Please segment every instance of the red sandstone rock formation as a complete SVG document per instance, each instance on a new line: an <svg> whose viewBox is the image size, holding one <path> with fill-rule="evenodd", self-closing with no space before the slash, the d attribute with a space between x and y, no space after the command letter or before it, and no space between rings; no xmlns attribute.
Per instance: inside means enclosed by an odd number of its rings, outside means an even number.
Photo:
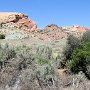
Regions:
<svg viewBox="0 0 90 90"><path fill-rule="evenodd" d="M73 32L71 31L76 32L84 32L88 30L89 30L89 29L83 26L75 25L74 26L68 27L64 27L62 28L65 29L66 31ZM63 31L64 31L64 30L63 30Z"/></svg>
<svg viewBox="0 0 90 90"><path fill-rule="evenodd" d="M33 32L32 34L36 37L37 37L42 40L59 40L65 38L69 37L67 36L71 34L79 36L79 34L81 35L83 33L87 30L88 30L87 28L80 26L76 25L75 27L75 25L70 27L58 27L57 25L53 24L48 25L43 29L39 30L41 29L37 29L37 26L35 22L29 19L27 15L21 13L13 12L1 12L0 15L0 23L3 23L7 26L5 27L11 26L9 27L14 27L21 28L22 30L24 29L26 31ZM7 34L6 30L5 31Z"/></svg>
<svg viewBox="0 0 90 90"><path fill-rule="evenodd" d="M81 26L77 26L65 27L58 27L58 26L54 24L49 24L51 25L47 25L44 29L40 30L42 31L38 33L38 31L35 36L42 39L43 40L50 40L55 41L56 40L60 40L64 38L65 38L69 37L67 36L71 34L76 36L77 37L81 36L79 35L84 35L82 34L88 30L89 29Z"/></svg>
<svg viewBox="0 0 90 90"><path fill-rule="evenodd" d="M26 28L30 31L33 31L37 29L37 26L35 22L29 19L27 15L21 13L13 12L0 12L0 23L8 23L12 22L16 24L16 27L20 28L24 27L28 27Z"/></svg>
<svg viewBox="0 0 90 90"><path fill-rule="evenodd" d="M80 26L79 26L77 27L76 27L78 31L83 32L87 31L85 30L90 30L88 28Z"/></svg>

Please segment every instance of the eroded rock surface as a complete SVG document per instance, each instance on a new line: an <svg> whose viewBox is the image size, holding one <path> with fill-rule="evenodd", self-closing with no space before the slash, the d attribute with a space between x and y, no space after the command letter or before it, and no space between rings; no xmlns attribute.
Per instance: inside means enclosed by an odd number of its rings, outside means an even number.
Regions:
<svg viewBox="0 0 90 90"><path fill-rule="evenodd" d="M32 34L31 36L35 37L41 40L48 41L55 41L67 38L70 34L72 34L78 37L82 35L83 35L83 34L87 29L88 31L88 28L81 26L77 25L66 27L60 27L55 24L51 24L47 25L44 29L37 29L37 24L33 21L29 19L27 15L21 13L15 12L0 12L0 33L7 34L5 35L12 39L12 36L14 40L14 37L17 38L16 36L17 36L15 32L18 32L20 35L20 39L22 39L21 37L26 37L26 32L28 34L30 34L28 35ZM21 33L25 33L25 34L23 34ZM14 35L13 33L14 31ZM19 40L19 37L18 38Z"/></svg>
<svg viewBox="0 0 90 90"><path fill-rule="evenodd" d="M27 15L21 13L13 12L0 12L0 24L9 24L6 26L10 25L8 26L13 26L14 24L14 27L21 28L22 28L22 29L26 27L28 30L29 31L33 31L37 29L37 26L35 22L29 19Z"/></svg>

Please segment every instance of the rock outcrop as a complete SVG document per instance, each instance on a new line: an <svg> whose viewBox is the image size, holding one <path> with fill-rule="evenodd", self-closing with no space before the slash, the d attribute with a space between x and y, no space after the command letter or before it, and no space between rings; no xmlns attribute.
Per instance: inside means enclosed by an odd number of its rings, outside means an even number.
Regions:
<svg viewBox="0 0 90 90"><path fill-rule="evenodd" d="M35 33L35 37L37 37L42 40L45 40L49 41L47 40L51 41L49 40L54 41L64 39L68 37L68 36L72 34L73 35L77 37L82 36L84 32L85 32L89 29L87 28L82 26L76 25L68 27L60 27L55 24L51 24L47 25L44 29L40 30L37 30L39 31Z"/></svg>
<svg viewBox="0 0 90 90"><path fill-rule="evenodd" d="M66 38L71 34L72 34L78 37L79 36L83 35L83 33L87 30L89 29L87 28L82 26L76 25L68 27L60 27L55 24L51 24L47 25L44 29L37 29L37 24L33 21L29 19L27 15L21 13L13 12L0 12L0 33L6 34L7 40L9 37L9 39L13 37L13 39L16 38L21 39L25 37L26 39L26 33L31 34L33 34L30 36L33 36L42 40L50 41L54 41L59 40ZM18 35L16 35L16 32L18 32ZM19 36L20 34L20 38ZM27 36L28 38L28 35Z"/></svg>
<svg viewBox="0 0 90 90"><path fill-rule="evenodd" d="M89 29L83 26L76 25L72 25L74 26L62 27L62 29L67 30L71 32L73 31L74 32L85 32L86 30L90 30Z"/></svg>
<svg viewBox="0 0 90 90"><path fill-rule="evenodd" d="M48 25L43 29L48 30L56 30L60 28L55 24L50 24Z"/></svg>
<svg viewBox="0 0 90 90"><path fill-rule="evenodd" d="M0 12L0 24L6 24L11 25L9 24L14 25L14 27L20 28L24 29L22 28L27 28L27 30L31 32L32 31L36 30L37 28L37 26L35 22L29 19L27 15L21 13L13 12Z"/></svg>

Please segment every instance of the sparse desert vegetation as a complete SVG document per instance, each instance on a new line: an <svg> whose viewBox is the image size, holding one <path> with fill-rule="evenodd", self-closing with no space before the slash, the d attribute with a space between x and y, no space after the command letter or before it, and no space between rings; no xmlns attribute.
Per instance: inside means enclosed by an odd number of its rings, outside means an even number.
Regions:
<svg viewBox="0 0 90 90"><path fill-rule="evenodd" d="M89 53L90 43L88 39L87 42L85 42L73 36L70 36L68 39L67 43L69 46L65 48L64 55L61 57L59 54L55 56L52 54L54 53L53 49L48 46L44 46L44 45L36 47L33 53L33 51L32 47L23 45L23 46L12 47L7 44L4 46L1 45L0 48L0 90L76 90L89 90L90 86L90 80L89 82L90 72L90 62L89 57L90 57ZM86 38L90 39L87 37L86 37ZM87 35L88 36L89 32Z"/></svg>
<svg viewBox="0 0 90 90"><path fill-rule="evenodd" d="M31 19L29 20L28 16L21 13L18 13L14 12L10 13L6 12L8 13L0 13L0 34L0 84L0 90L90 90L90 33L89 29L86 28L81 26L61 27L57 26L56 24L52 24L48 25L43 29L39 29L37 28L37 24L33 21Z"/></svg>

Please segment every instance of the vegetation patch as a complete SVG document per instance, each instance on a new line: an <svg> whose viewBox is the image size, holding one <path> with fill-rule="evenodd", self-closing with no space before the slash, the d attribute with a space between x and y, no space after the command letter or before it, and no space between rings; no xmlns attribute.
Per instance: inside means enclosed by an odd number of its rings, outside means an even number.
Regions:
<svg viewBox="0 0 90 90"><path fill-rule="evenodd" d="M37 63L41 65L48 64L49 62L49 60L45 59L46 58L39 56L41 57L37 57Z"/></svg>
<svg viewBox="0 0 90 90"><path fill-rule="evenodd" d="M5 39L5 34L0 34L0 39Z"/></svg>
<svg viewBox="0 0 90 90"><path fill-rule="evenodd" d="M67 46L69 47L66 47L65 51L64 49L64 55L65 57L63 61L64 65L65 66L70 69L73 73L79 73L81 70L84 74L85 73L86 76L89 80L90 78L90 31L88 31L84 33L81 40L73 36L71 38L71 35L68 39Z"/></svg>

